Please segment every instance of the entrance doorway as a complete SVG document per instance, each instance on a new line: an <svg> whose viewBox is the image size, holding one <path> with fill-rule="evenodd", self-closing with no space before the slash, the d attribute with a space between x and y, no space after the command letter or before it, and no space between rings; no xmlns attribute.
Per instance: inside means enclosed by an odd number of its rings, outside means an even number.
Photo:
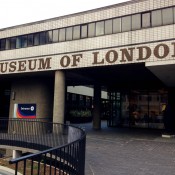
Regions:
<svg viewBox="0 0 175 175"><path fill-rule="evenodd" d="M3 85L5 86L1 86L0 89L0 118L8 118L9 116L10 99L11 89L10 91L10 86L8 85Z"/></svg>
<svg viewBox="0 0 175 175"><path fill-rule="evenodd" d="M140 128L147 128L164 129L163 118L163 113L167 104L167 102L168 96L166 91L160 90L155 91L141 90L130 90L132 91L122 92L110 92L109 95L110 111L110 116L108 120L108 125L109 127L122 126Z"/></svg>

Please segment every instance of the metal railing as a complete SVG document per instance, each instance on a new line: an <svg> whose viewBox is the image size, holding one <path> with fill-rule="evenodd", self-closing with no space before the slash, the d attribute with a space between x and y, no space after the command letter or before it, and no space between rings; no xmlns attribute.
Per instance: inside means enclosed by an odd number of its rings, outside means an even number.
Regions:
<svg viewBox="0 0 175 175"><path fill-rule="evenodd" d="M39 175L52 175L50 174L59 175L63 175L67 174L72 175L84 175L85 167L85 156L86 134L82 129L71 126L55 123L42 121L21 119L0 119L0 144L5 145L25 148L28 149L38 150L39 152L20 157L9 161L10 164L15 164L15 175L19 171L25 175L31 174L32 175L38 174Z"/></svg>

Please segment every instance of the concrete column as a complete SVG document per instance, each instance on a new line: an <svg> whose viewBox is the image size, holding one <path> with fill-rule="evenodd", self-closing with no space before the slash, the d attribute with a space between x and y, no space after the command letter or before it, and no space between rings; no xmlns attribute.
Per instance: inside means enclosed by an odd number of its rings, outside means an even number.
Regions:
<svg viewBox="0 0 175 175"><path fill-rule="evenodd" d="M22 151L17 150L13 150L13 154L12 157L13 159L18 158L22 156Z"/></svg>
<svg viewBox="0 0 175 175"><path fill-rule="evenodd" d="M54 101L53 118L53 122L60 123L64 123L65 105L65 89L66 91L65 82L65 75L63 71L56 71L55 74L55 80L54 97Z"/></svg>
<svg viewBox="0 0 175 175"><path fill-rule="evenodd" d="M168 93L168 104L165 110L164 115L164 123L166 131L170 133L175 133L175 116L174 118L175 114L175 88L169 88Z"/></svg>
<svg viewBox="0 0 175 175"><path fill-rule="evenodd" d="M94 84L94 102L93 107L94 105L93 114L93 129L101 129L101 118L100 120L101 112L101 86L96 84L95 86Z"/></svg>

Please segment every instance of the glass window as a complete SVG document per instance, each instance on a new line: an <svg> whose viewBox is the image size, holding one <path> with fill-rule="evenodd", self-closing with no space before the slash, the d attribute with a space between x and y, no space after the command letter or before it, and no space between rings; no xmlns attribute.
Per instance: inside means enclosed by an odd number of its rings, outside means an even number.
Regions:
<svg viewBox="0 0 175 175"><path fill-rule="evenodd" d="M142 27L145 28L152 26L151 25L151 17L150 12L146 13L143 13L142 16Z"/></svg>
<svg viewBox="0 0 175 175"><path fill-rule="evenodd" d="M72 33L73 35L72 27L68 27L67 29L66 27L66 41L72 40Z"/></svg>
<svg viewBox="0 0 175 175"><path fill-rule="evenodd" d="M8 50L10 49L10 38L6 38L5 49Z"/></svg>
<svg viewBox="0 0 175 175"><path fill-rule="evenodd" d="M25 36L21 36L21 47L23 48L27 47L27 35L23 35Z"/></svg>
<svg viewBox="0 0 175 175"><path fill-rule="evenodd" d="M112 34L112 19L110 20L106 20L105 23L105 34Z"/></svg>
<svg viewBox="0 0 175 175"><path fill-rule="evenodd" d="M46 43L46 32L42 32L39 34L40 36L39 40L40 38L40 45L42 45Z"/></svg>
<svg viewBox="0 0 175 175"><path fill-rule="evenodd" d="M11 49L15 49L16 47L16 37L12 37L10 40L10 43Z"/></svg>
<svg viewBox="0 0 175 175"><path fill-rule="evenodd" d="M80 39L80 26L74 26L73 29L73 39Z"/></svg>
<svg viewBox="0 0 175 175"><path fill-rule="evenodd" d="M5 41L5 39L1 39L0 42L0 50L5 50L6 39Z"/></svg>
<svg viewBox="0 0 175 175"><path fill-rule="evenodd" d="M21 36L17 36L19 37L16 37L16 48L21 48Z"/></svg>
<svg viewBox="0 0 175 175"><path fill-rule="evenodd" d="M132 30L142 29L141 28L141 14L134 14L136 15L132 15Z"/></svg>
<svg viewBox="0 0 175 175"><path fill-rule="evenodd" d="M174 24L175 22L175 6L173 9L174 18L173 16L174 20Z"/></svg>
<svg viewBox="0 0 175 175"><path fill-rule="evenodd" d="M117 18L113 19L113 33L117 33L121 32L121 18Z"/></svg>
<svg viewBox="0 0 175 175"><path fill-rule="evenodd" d="M47 31L46 34L46 43L52 43L52 31Z"/></svg>
<svg viewBox="0 0 175 175"><path fill-rule="evenodd" d="M162 12L162 19L163 21L162 20L163 24L164 25L172 24L173 22L173 8L165 8L167 9L163 9Z"/></svg>
<svg viewBox="0 0 175 175"><path fill-rule="evenodd" d="M95 35L95 23L92 23L88 24L88 37L94 37Z"/></svg>
<svg viewBox="0 0 175 175"><path fill-rule="evenodd" d="M59 30L59 41L65 41L65 35L66 31L65 33L65 28L63 28Z"/></svg>
<svg viewBox="0 0 175 175"><path fill-rule="evenodd" d="M163 25L162 24L162 17L161 10L154 10L156 11L152 11L151 19L152 23L153 28L154 27Z"/></svg>
<svg viewBox="0 0 175 175"><path fill-rule="evenodd" d="M34 43L35 47L37 45L39 45L39 33L35 33L34 36Z"/></svg>
<svg viewBox="0 0 175 175"><path fill-rule="evenodd" d="M122 32L131 31L131 16L125 16L127 17L122 17Z"/></svg>
<svg viewBox="0 0 175 175"><path fill-rule="evenodd" d="M96 36L104 35L104 21L99 21L101 22L96 22Z"/></svg>
<svg viewBox="0 0 175 175"><path fill-rule="evenodd" d="M58 42L59 38L59 30L57 29L55 30L53 30L53 42Z"/></svg>
<svg viewBox="0 0 175 175"><path fill-rule="evenodd" d="M82 25L81 28L81 38L87 38L88 28L88 26L86 25Z"/></svg>
<svg viewBox="0 0 175 175"><path fill-rule="evenodd" d="M28 35L27 40L28 40L27 43L28 46L33 46L33 34L29 34L31 35Z"/></svg>

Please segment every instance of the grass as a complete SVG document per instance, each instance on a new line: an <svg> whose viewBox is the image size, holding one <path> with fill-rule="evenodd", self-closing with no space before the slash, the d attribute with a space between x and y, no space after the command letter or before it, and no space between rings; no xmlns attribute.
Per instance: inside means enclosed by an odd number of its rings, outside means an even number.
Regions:
<svg viewBox="0 0 175 175"><path fill-rule="evenodd" d="M0 165L6 167L10 168L11 169L15 170L15 165L13 164L9 164L8 160L1 158L0 161ZM52 174L54 175L55 171L55 168L53 167L49 168L51 167L47 165L45 168L46 168L46 175L52 175ZM26 171L25 175L27 175L31 174L31 161L29 160L27 160L26 165ZM36 162L34 162L33 167L33 175L37 175L38 173L38 163ZM23 170L24 164L23 162L19 162L18 165L18 172L22 174L23 174ZM41 163L40 165L40 169L39 174L44 175L44 164ZM60 173L58 169L56 169L56 175L63 175L63 174L61 171Z"/></svg>

